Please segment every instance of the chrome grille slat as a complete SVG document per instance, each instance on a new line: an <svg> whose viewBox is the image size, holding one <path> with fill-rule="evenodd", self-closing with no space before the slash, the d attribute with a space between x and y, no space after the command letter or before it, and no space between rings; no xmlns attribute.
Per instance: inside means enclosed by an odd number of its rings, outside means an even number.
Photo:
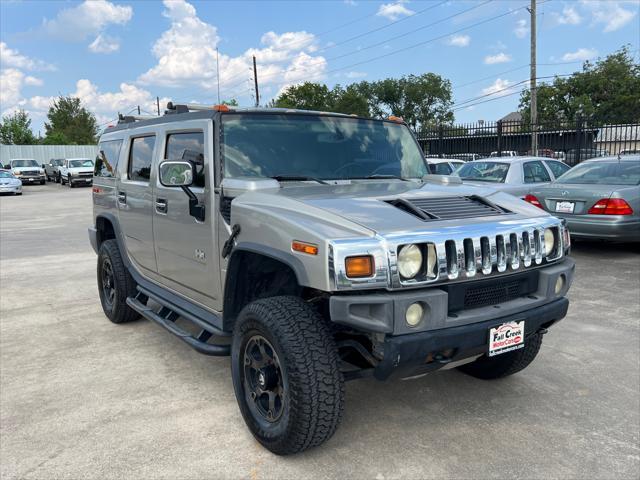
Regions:
<svg viewBox="0 0 640 480"><path fill-rule="evenodd" d="M497 260L497 272L504 272L507 268L507 262L505 241L503 235L497 235L496 238Z"/></svg>
<svg viewBox="0 0 640 480"><path fill-rule="evenodd" d="M523 263L525 267L529 267L531 264L531 243L530 236L528 231L522 232L523 252Z"/></svg>

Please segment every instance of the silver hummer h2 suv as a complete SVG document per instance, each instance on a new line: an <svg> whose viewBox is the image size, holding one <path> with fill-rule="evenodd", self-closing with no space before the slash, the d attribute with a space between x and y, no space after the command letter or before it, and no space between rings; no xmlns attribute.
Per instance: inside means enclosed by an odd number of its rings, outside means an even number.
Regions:
<svg viewBox="0 0 640 480"><path fill-rule="evenodd" d="M116 324L144 316L174 334L202 354L231 356L232 378L239 407L249 429L261 444L276 454L296 453L329 440L339 424L344 401L344 381L370 375L383 381L393 374L404 378L452 367L484 380L503 377L522 370L536 357L547 329L567 314L566 294L573 278L574 262L569 257L569 233L560 220L515 197L488 188L465 186L457 178L427 175L428 165L414 135L401 119L375 120L331 113L273 109L241 109L170 104L163 117L124 117L101 136L93 183L94 224L89 230L91 242L98 255L97 277L100 299L106 316Z"/></svg>

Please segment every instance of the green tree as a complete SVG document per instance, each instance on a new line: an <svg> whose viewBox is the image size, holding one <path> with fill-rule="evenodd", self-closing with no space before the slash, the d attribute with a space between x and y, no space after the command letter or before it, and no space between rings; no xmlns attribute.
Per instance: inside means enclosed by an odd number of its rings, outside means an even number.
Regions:
<svg viewBox="0 0 640 480"><path fill-rule="evenodd" d="M593 63L588 61L583 64L582 70L566 78L557 77L550 83L540 85L537 90L538 116L538 123L550 125L571 125L580 117L601 124L634 123L640 121L640 64L635 63L628 47L624 47L618 51ZM530 90L525 90L521 95L519 108L526 123L530 123Z"/></svg>
<svg viewBox="0 0 640 480"><path fill-rule="evenodd" d="M333 89L333 97L334 95L333 106L329 109L339 113L354 114L363 117L370 117L371 115L368 100L367 99L358 88L357 84L352 84L343 89L343 88L338 85Z"/></svg>
<svg viewBox="0 0 640 480"><path fill-rule="evenodd" d="M284 91L272 102L272 106L280 108L292 108L308 110L325 111L331 111L335 102L335 91L330 90L326 85L312 82L306 82L300 85L294 85L289 87Z"/></svg>
<svg viewBox="0 0 640 480"><path fill-rule="evenodd" d="M23 110L18 110L12 114L4 117L0 123L0 143L10 145L10 144L19 145L30 145L38 143L37 139L31 129L31 120L28 114Z"/></svg>
<svg viewBox="0 0 640 480"><path fill-rule="evenodd" d="M63 141L67 144L95 144L97 141L97 136L98 130L95 116L83 106L79 98L70 96L66 97L61 96L57 98L49 109L47 117L49 121L45 123L46 137L44 143L53 144L59 141Z"/></svg>

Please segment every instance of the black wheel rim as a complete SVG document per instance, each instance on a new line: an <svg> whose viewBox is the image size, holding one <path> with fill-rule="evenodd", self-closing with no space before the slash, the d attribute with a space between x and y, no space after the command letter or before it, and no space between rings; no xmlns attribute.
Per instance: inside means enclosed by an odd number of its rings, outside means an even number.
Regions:
<svg viewBox="0 0 640 480"><path fill-rule="evenodd" d="M285 398L286 394L281 367L277 353L269 341L260 335L254 335L246 343L243 355L244 373L244 388L247 402L252 413L258 418L273 423L279 420L284 410Z"/></svg>
<svg viewBox="0 0 640 480"><path fill-rule="evenodd" d="M103 292L105 301L110 308L112 306L115 298L115 292L116 294L114 277L112 265L108 258L103 259L101 275L102 287Z"/></svg>

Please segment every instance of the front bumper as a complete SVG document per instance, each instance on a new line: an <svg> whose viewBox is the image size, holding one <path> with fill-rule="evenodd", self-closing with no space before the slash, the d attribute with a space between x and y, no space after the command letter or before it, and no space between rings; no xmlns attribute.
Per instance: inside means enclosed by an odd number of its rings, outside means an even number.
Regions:
<svg viewBox="0 0 640 480"><path fill-rule="evenodd" d="M21 193L22 191L22 185L1 185L0 188L0 193Z"/></svg>
<svg viewBox="0 0 640 480"><path fill-rule="evenodd" d="M16 179L17 177L22 183L23 184L39 183L46 180L46 178L45 174L41 174L43 175L24 176L20 175L20 176L16 175Z"/></svg>
<svg viewBox="0 0 640 480"><path fill-rule="evenodd" d="M70 182L74 185L91 185L93 180L93 177L74 177L72 176Z"/></svg>
<svg viewBox="0 0 640 480"><path fill-rule="evenodd" d="M565 317L568 309L569 301L565 298L559 298L548 304L520 313L499 317L479 323L414 334L389 337L385 339L383 360L374 368L374 377L381 380L394 376L404 378L422 374L437 370L450 363L487 353L489 330L504 323L525 321L525 346L530 336L549 326Z"/></svg>

